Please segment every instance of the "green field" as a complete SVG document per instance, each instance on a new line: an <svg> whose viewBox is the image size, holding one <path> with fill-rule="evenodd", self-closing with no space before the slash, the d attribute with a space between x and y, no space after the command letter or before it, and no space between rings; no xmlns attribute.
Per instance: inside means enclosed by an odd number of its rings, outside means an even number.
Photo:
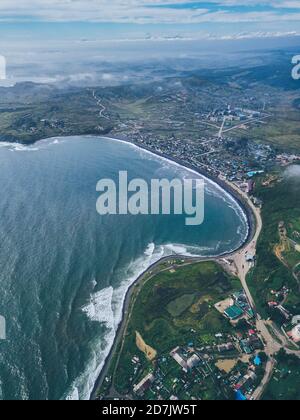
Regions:
<svg viewBox="0 0 300 420"><path fill-rule="evenodd" d="M197 345L211 345L215 340L215 334L220 332L225 333L232 333L232 326L221 314L216 311L213 305L220 300L224 299L241 287L238 279L232 278L225 274L221 267L212 262L205 262L182 267L173 274L169 271L163 272L146 282L141 289L136 299L126 336L125 342L115 378L115 388L122 393L130 392L129 379L133 372L132 358L137 355L142 361L143 366L139 376L141 378L154 367L137 348L135 338L135 331L139 332L146 343L157 351L158 357L169 354L172 349L178 346L186 346L190 343ZM168 368L173 365L173 369L178 370L176 363L169 362ZM212 383L208 389L215 388Z"/></svg>
<svg viewBox="0 0 300 420"><path fill-rule="evenodd" d="M250 138L258 142L267 143L285 152L294 152L298 153L300 150L300 109L298 104L299 102L299 91L297 90L286 91L276 90L272 107L268 108L268 112L271 116L266 122L258 127L253 127L246 133Z"/></svg>
<svg viewBox="0 0 300 420"><path fill-rule="evenodd" d="M271 380L263 397L264 400L300 400L300 368L299 359L293 356L289 356L282 351L277 357L277 365L275 369L275 372Z"/></svg>
<svg viewBox="0 0 300 420"><path fill-rule="evenodd" d="M276 183L269 187L262 187L258 180L255 194L264 201L262 213L263 223L263 230L258 245L258 259L256 267L249 277L248 281L258 308L259 312L267 318L274 315L267 306L267 302L274 299L270 293L271 290L279 291L284 286L288 287L291 291L284 305L292 314L296 315L300 314L300 298L299 285L293 275L293 269L296 264L300 262L300 254L291 248L290 252L282 253L286 263L285 266L275 255L274 248L280 241L278 226L281 221L285 222L288 232L288 237L294 231L299 228L300 218L300 193L299 180L298 176L288 177L282 171L278 174L282 178L281 182Z"/></svg>

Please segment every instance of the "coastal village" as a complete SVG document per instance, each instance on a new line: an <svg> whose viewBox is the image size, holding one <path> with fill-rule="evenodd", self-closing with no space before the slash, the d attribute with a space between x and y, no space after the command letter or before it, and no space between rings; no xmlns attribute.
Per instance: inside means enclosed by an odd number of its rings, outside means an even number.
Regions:
<svg viewBox="0 0 300 420"><path fill-rule="evenodd" d="M251 399L252 394L261 381L263 373L263 364L266 360L263 350L264 346L253 322L254 314L242 290L231 296L223 302L218 302L215 306L216 310L220 311L225 318L229 319L233 326L232 335L220 332L211 337L206 344L201 346L193 342L187 343L186 347L176 347L168 354L159 357L155 369L149 373L138 383L133 386L133 394L138 398L161 400L165 399L174 400L197 400L201 394L219 399L230 399L235 392L240 399ZM134 371L138 375L140 361L140 357L135 355L132 360Z"/></svg>
<svg viewBox="0 0 300 420"><path fill-rule="evenodd" d="M0 400L95 400L99 415L152 416L199 415L203 401L300 401L300 0L238 1L157 0L141 1L23 0L16 2L3 0L0 4L3 37L0 52L0 151L2 182L1 214L0 337Z"/></svg>
<svg viewBox="0 0 300 420"><path fill-rule="evenodd" d="M222 301L215 302L211 310L220 313L231 325L230 333L221 330L214 334L206 337L199 336L196 329L190 330L190 341L159 354L143 341L142 337L137 333L136 354L132 354L130 371L128 377L130 392L123 396L117 393L111 393L112 376L106 375L98 398L133 399L158 400L178 400L225 399L248 400L260 399L264 390L265 382L269 381L275 366L273 356L281 347L271 337L274 333L261 321L246 282L246 276L256 265L256 245L260 232L260 211L264 203L254 195L257 176L262 179L262 186L266 187L280 181L276 175L269 175L269 168L275 165L283 167L300 161L300 156L289 154L276 154L271 146L250 142L240 148L237 154L231 147L234 140L227 135L236 129L246 130L250 124L262 124L270 115L260 111L229 107L225 109L217 110L211 113L194 115L205 123L214 125L217 134L209 138L200 138L197 143L190 141L182 142L173 136L168 139L153 137L153 133L143 133L142 126L129 134L135 143L147 149L168 157L205 173L236 190L242 195L244 200L251 204L258 219L254 241L234 258L228 258L221 261L227 271L241 278L244 289L238 290ZM285 285L279 290L270 290L267 304L281 314L285 320L285 325L277 337L286 339L286 346L293 349L295 354L300 354L300 316L294 316L283 306L290 291ZM300 231L293 231L293 238L284 238L287 234L283 221L278 227L280 240L300 252ZM149 363L145 372L145 357Z"/></svg>
<svg viewBox="0 0 300 420"><path fill-rule="evenodd" d="M255 390L259 385L263 377L266 358L264 351L264 344L260 335L255 326L254 314L244 292L240 290L221 302L216 302L212 310L217 311L232 325L232 330L229 334L222 331L211 336L199 337L196 330L191 330L191 341L184 346L177 346L169 352L158 356L156 352L143 342L141 346L141 337L137 337L137 349L140 348L144 353L143 357L139 352L133 355L131 362L132 368L130 374L130 381L132 389L131 395L127 396L133 399L162 400L189 400L210 399L231 399L235 397L242 400L251 399ZM144 370L144 364L143 359L145 355L149 362L148 372L141 379L141 374ZM106 376L105 380L104 389L109 387L111 378Z"/></svg>
<svg viewBox="0 0 300 420"><path fill-rule="evenodd" d="M126 138L133 142L154 152L179 161L189 166L206 172L214 177L234 182L251 193L254 185L250 182L255 175L264 173L276 163L287 165L300 161L300 156L292 154L279 154L269 145L252 141L247 136L249 130L253 127L263 125L272 116L263 111L255 109L251 110L246 108L228 105L228 106L208 112L193 112L193 124L198 125L200 134L202 126L208 127L209 132L196 137L184 138L176 135L176 123L177 115L169 117L170 130L168 132L173 134L157 134L144 124L132 125L116 127L112 133L117 136L121 133L126 133ZM239 140L234 136L238 132Z"/></svg>
<svg viewBox="0 0 300 420"><path fill-rule="evenodd" d="M266 125L276 123L272 110L276 107L276 91L270 87L251 87L251 96L246 89L224 92L223 88L201 85L195 89L193 78L183 86L170 88L168 83L153 93L153 87L142 100L133 88L125 99L118 90L87 90L83 95L90 105L93 129L86 127L87 132L122 139L208 176L233 194L246 209L253 213L253 239L241 250L217 261L227 273L239 279L239 286L221 299L210 300L206 307L208 319L218 320L216 330L208 328L204 334L196 323L188 332L184 340L173 340L167 348L155 348L152 342L146 343L140 331L134 331L132 335L136 335L126 367L126 375L120 374L116 352L124 344L122 335L116 343L101 376L95 395L97 399L191 400L215 400L219 399L258 400L262 398L268 384L272 382L275 387L287 377L300 386L297 368L278 362L278 355L281 350L286 352L286 359L295 356L299 366L300 348L300 310L294 297L295 285L300 284L300 222L290 217L274 219L276 239L272 240L272 254L281 265L289 271L292 280L288 280L279 270L278 278L272 279L273 272L259 280L266 284L260 297L253 296L253 290L249 286L248 277L257 267L257 243L262 231L262 216L266 203L257 190L276 189L282 182L282 172L294 164L300 164L300 155L295 152L285 152L259 136ZM39 121L29 121L20 125L22 133L43 137L42 133L50 131L51 135L71 134L67 118L62 114L61 118L50 119L41 117ZM123 376L127 386L120 390L116 384L116 376ZM170 274L179 272L178 262L169 261Z"/></svg>
<svg viewBox="0 0 300 420"><path fill-rule="evenodd" d="M98 399L123 399L162 400L228 400L232 399L244 401L257 399L261 396L262 388L262 382L266 374L269 356L268 344L265 340L265 335L258 329L257 316L243 289L230 294L227 298L212 305L210 311L220 313L231 327L213 334L207 334L203 336L195 329L190 329L190 341L183 345L177 346L163 353L159 353L143 340L140 334L136 331L136 351L132 356L130 363L131 367L128 373L128 386L131 391L123 396L115 391L111 394L112 376L105 376ZM300 341L300 315L292 319L288 318L292 329L288 335L290 340L297 345ZM255 262L255 258L245 255L245 263L251 267ZM288 289L281 292L288 293ZM280 293L276 293L277 299Z"/></svg>

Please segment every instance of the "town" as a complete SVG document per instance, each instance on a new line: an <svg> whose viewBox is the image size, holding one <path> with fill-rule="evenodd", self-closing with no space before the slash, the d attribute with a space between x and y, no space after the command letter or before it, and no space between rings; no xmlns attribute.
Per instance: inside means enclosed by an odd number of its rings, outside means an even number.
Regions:
<svg viewBox="0 0 300 420"><path fill-rule="evenodd" d="M191 341L184 346L178 346L170 351L158 356L147 348L147 357L149 362L147 374L141 378L144 371L143 356L138 353L134 354L131 360L131 369L128 374L130 378L131 395L126 395L134 399L163 400L231 399L235 397L242 400L251 399L253 394L261 382L264 373L264 369L267 358L264 352L264 345L261 337L255 326L254 315L243 291L238 291L230 296L224 301L216 303L211 311L219 311L225 319L230 321L232 327L230 333L221 331L213 335L198 336L196 330L190 330ZM111 377L106 377L104 389L110 387ZM141 336L137 337L137 348L145 350L141 345Z"/></svg>

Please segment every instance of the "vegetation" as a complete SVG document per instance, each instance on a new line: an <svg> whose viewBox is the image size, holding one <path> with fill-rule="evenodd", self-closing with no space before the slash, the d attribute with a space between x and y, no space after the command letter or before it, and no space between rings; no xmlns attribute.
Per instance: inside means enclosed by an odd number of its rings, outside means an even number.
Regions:
<svg viewBox="0 0 300 420"><path fill-rule="evenodd" d="M299 359L295 356L290 356L284 351L280 351L276 357L277 365L272 380L271 380L263 397L264 400L300 400L300 395L299 391L300 385L300 368Z"/></svg>
<svg viewBox="0 0 300 420"><path fill-rule="evenodd" d="M269 123L253 129L248 133L250 139L253 139L259 142L269 143L272 146L285 152L294 152L298 153L300 150L300 110L293 107L293 96L286 95L284 98L284 103L280 103L275 107L269 110L273 117L267 122Z"/></svg>
<svg viewBox="0 0 300 420"><path fill-rule="evenodd" d="M124 347L120 359L115 380L116 389L120 392L128 392L128 381L133 369L132 359L135 354L143 361L143 368L141 372L141 378L154 367L146 358L144 354L138 350L136 343L136 330L140 333L146 343L157 351L158 357L164 354L168 354L174 348L178 346L187 346L191 341L191 336L195 345L211 345L215 340L215 334L220 332L229 334L232 330L232 326L223 316L214 309L213 304L220 300L224 299L231 293L239 289L240 285L238 279L229 277L218 265L212 262L206 262L182 267L174 272L162 272L147 282L141 289L136 299L128 328ZM174 362L174 369L180 370L182 376L182 370L178 369L178 365Z"/></svg>
<svg viewBox="0 0 300 420"><path fill-rule="evenodd" d="M258 245L258 259L256 267L249 277L249 284L258 307L259 312L266 317L273 316L278 312L270 309L266 303L275 299L270 291L280 291L284 286L290 289L290 292L285 300L284 305L292 314L296 315L300 314L300 301L299 282L294 272L295 265L300 262L300 253L295 251L291 245L289 251L284 252L282 261L275 254L274 250L280 241L279 230L279 223L283 221L288 229L287 236L289 237L291 231L295 232L299 228L300 216L300 189L298 176L288 176L286 171L283 175L281 172L277 174L280 178L279 181L269 186L263 186L259 180L257 183L256 195L264 202L262 213L263 221L263 230Z"/></svg>

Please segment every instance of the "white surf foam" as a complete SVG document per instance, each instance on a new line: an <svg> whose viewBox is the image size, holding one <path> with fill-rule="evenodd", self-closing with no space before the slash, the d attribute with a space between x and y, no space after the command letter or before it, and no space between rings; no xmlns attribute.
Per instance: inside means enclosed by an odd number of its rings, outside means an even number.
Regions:
<svg viewBox="0 0 300 420"><path fill-rule="evenodd" d="M48 146L61 144L61 143L65 142L65 138L58 138L54 137L56 138L52 138L41 140L35 144L27 145L19 143L5 142L0 142L0 148L8 148L10 151L15 152L35 152L39 151Z"/></svg>
<svg viewBox="0 0 300 420"><path fill-rule="evenodd" d="M177 255L187 257L200 257L206 255L207 255L208 252L213 251L213 248L206 247L186 246L179 244L167 244L163 247L168 251L168 254L173 255Z"/></svg>
<svg viewBox="0 0 300 420"><path fill-rule="evenodd" d="M39 147L36 147L32 145L24 145L20 143L1 142L0 143L0 148L7 148L11 151L16 152L34 152L39 150Z"/></svg>
<svg viewBox="0 0 300 420"><path fill-rule="evenodd" d="M88 302L82 309L83 312L91 321L100 323L106 326L106 332L104 337L98 338L96 342L92 343L94 350L90 361L84 372L80 375L71 387L66 399L76 400L81 399L89 399L96 381L100 374L115 339L117 329L122 319L123 310L125 298L129 287L135 282L137 278L153 264L161 259L162 257L175 254L185 256L202 256L204 249L207 253L207 248L188 247L178 244L171 244L156 247L154 243L150 243L141 257L128 266L124 276L125 280L115 289L109 287L93 294ZM176 166L199 177L198 173L166 158L158 156L137 146L122 140L117 140L141 151L159 160L163 160L172 166ZM238 209L239 214L243 214L246 220L248 219L234 198L216 183L201 175L208 183L214 184L217 189L222 192L222 197L227 196L233 206ZM55 138L45 140L45 145L58 144L66 140L66 138L59 139ZM9 147L25 149L33 150L32 146L13 145L8 142Z"/></svg>
<svg viewBox="0 0 300 420"><path fill-rule="evenodd" d="M102 370L113 345L116 335L118 327L122 320L125 301L128 290L143 273L151 266L163 258L174 255L193 257L200 257L206 254L212 249L206 247L186 246L179 244L169 244L162 246L157 246L153 243L149 243L143 255L127 267L124 273L125 280L116 288L109 287L93 294L88 303L81 309L91 321L102 323L106 328L105 336L97 339L97 342L93 343L94 352L84 372L80 375L72 386L66 398L69 400L88 400L92 393L95 384Z"/></svg>
<svg viewBox="0 0 300 420"><path fill-rule="evenodd" d="M68 400L85 400L89 399L93 390L95 383L103 368L105 361L109 354L115 339L118 326L122 320L124 303L128 289L135 282L137 278L149 268L153 264L161 259L164 255L165 251L164 247L156 247L154 243L150 243L146 249L144 255L127 267L125 274L125 280L115 289L109 287L93 294L88 303L81 309L91 321L103 324L106 328L106 335L93 344L94 352L86 369L75 382L72 386L66 398Z"/></svg>
<svg viewBox="0 0 300 420"><path fill-rule="evenodd" d="M128 266L124 275L125 280L115 289L110 287L92 295L90 302L82 309L91 321L98 322L105 324L107 330L105 336L98 340L94 347L94 353L85 371L77 380L73 385L67 399L89 399L93 390L95 384L102 370L113 345L116 335L118 327L122 320L125 300L127 292L130 287L136 280L141 275L153 264L165 257L173 255L177 255L189 257L213 256L214 249L207 247L187 246L180 244L167 244L163 246L157 246L153 243L150 243L145 250L143 255L137 260L133 262ZM226 193L230 199L230 203L233 207L237 207L240 214L244 214L239 205L229 193ZM220 249L222 242L218 242L217 249ZM223 195L224 193L223 188L219 187ZM235 251L233 248L229 253ZM212 254L208 255L211 250Z"/></svg>
<svg viewBox="0 0 300 420"><path fill-rule="evenodd" d="M111 307L112 298L114 290L111 286L98 292L92 295L90 302L86 306L82 308L82 311L93 321L104 323L110 325L113 314Z"/></svg>

